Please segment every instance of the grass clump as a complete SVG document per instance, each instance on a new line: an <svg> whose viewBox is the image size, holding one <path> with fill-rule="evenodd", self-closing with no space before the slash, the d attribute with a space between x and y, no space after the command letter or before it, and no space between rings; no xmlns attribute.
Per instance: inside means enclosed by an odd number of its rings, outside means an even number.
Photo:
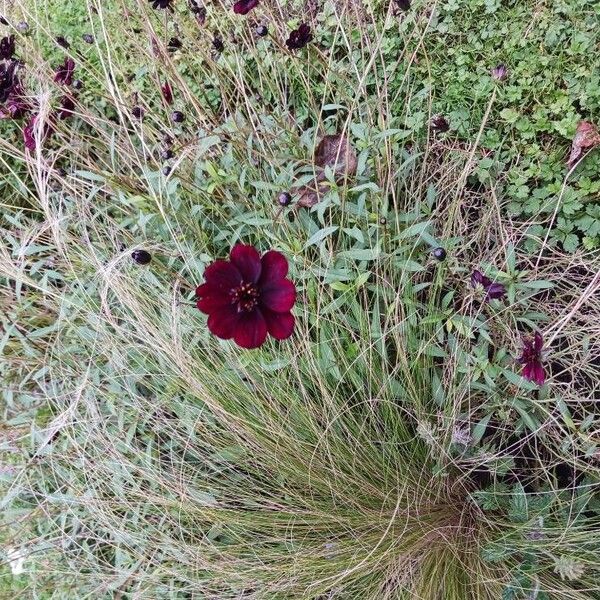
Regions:
<svg viewBox="0 0 600 600"><path fill-rule="evenodd" d="M395 598L400 599L593 598L598 596L599 511L595 405L599 374L598 257L589 246L570 253L551 241L555 218L540 208L515 221L507 176L483 164L497 125L495 113L513 90L486 74L481 109L463 129L439 99L457 94L438 76L423 88L423 54L443 21L425 6L400 15L390 3L325 3L322 10L263 2L242 18L224 3L209 4L206 16L179 3L163 12L141 3L86 4L95 44L74 44L57 59L45 51L53 28L24 2L19 8L37 32L18 41L29 70L22 75L38 120L32 149L25 149L12 121L2 142L5 245L0 248L5 438L2 448L4 578L13 595L60 598ZM293 337L249 351L213 336L195 303L195 291L213 261L226 258L237 242L284 253L297 291ZM535 331L542 336L544 385L525 379L517 359ZM55 80L55 67L71 56L86 94ZM498 152L521 169L524 149L504 129ZM286 51L285 39L306 19L315 38L304 47ZM325 135L343 135L350 146L324 157L319 143ZM437 111L447 115L451 131L432 133L425 124ZM63 120L55 116L66 94L75 96L74 114ZM25 574L14 577L16 551L24 556ZM266 24L270 35L257 35L256 26ZM533 99L537 83L523 87Z"/></svg>

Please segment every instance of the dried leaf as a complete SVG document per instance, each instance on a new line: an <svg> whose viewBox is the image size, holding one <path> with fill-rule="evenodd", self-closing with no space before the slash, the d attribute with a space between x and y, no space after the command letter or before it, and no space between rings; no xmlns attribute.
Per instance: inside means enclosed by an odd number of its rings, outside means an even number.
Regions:
<svg viewBox="0 0 600 600"><path fill-rule="evenodd" d="M573 139L571 150L567 163L567 167L572 167L582 155L583 150L588 150L600 145L600 134L597 127L593 124L586 121L580 121L577 127L576 133Z"/></svg>

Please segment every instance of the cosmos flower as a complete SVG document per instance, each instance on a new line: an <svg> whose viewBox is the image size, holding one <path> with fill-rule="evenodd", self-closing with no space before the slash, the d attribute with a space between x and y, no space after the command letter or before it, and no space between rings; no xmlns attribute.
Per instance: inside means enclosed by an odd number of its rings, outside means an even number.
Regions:
<svg viewBox="0 0 600 600"><path fill-rule="evenodd" d="M10 35L0 39L0 59L10 60L13 56L15 51L15 35Z"/></svg>
<svg viewBox="0 0 600 600"><path fill-rule="evenodd" d="M233 9L236 14L246 15L248 13L259 4L259 0L238 0L234 5Z"/></svg>
<svg viewBox="0 0 600 600"><path fill-rule="evenodd" d="M171 4L172 0L149 0L149 1L154 9L158 9L158 8L162 9L171 8L170 4Z"/></svg>
<svg viewBox="0 0 600 600"><path fill-rule="evenodd" d="M217 260L205 269L205 282L196 289L197 307L208 316L208 328L213 334L222 339L232 339L241 347L250 349L258 347L264 343L268 334L279 340L286 339L292 334L294 327L294 318L290 311L295 303L296 293L294 284L286 278L288 270L288 262L280 252L273 250L268 251L261 257L256 249L249 245L237 244L230 253L230 260Z"/></svg>
<svg viewBox="0 0 600 600"><path fill-rule="evenodd" d="M545 380L545 372L542 363L542 357L543 339L540 333L536 332L533 339L524 337L522 354L516 361L523 366L522 374L524 378L535 383L540 386L544 384Z"/></svg>
<svg viewBox="0 0 600 600"><path fill-rule="evenodd" d="M39 115L40 114L34 114L28 122L23 131L24 142L27 149L33 152L36 148L38 139L36 137L35 132ZM42 140L51 135L53 131L52 125L47 120L42 129L41 136Z"/></svg>
<svg viewBox="0 0 600 600"><path fill-rule="evenodd" d="M60 107L58 111L58 115L59 119L63 120L73 115L73 112L75 108L75 103L73 98L68 95L64 95L61 99L60 103Z"/></svg>
<svg viewBox="0 0 600 600"><path fill-rule="evenodd" d="M300 49L307 45L313 38L310 26L306 23L302 23L297 29L292 31L289 36L289 37L285 42L289 50Z"/></svg>
<svg viewBox="0 0 600 600"><path fill-rule="evenodd" d="M0 64L0 102L5 102L12 91L18 80L16 75L17 63L13 62L5 64Z"/></svg>
<svg viewBox="0 0 600 600"><path fill-rule="evenodd" d="M56 68L55 73L54 81L68 86L72 85L73 78L73 74L75 67L75 63L73 59L69 58L65 58L65 60L63 64Z"/></svg>
<svg viewBox="0 0 600 600"><path fill-rule="evenodd" d="M448 131L450 127L448 120L442 115L434 115L430 121L430 129L436 132L443 133Z"/></svg>
<svg viewBox="0 0 600 600"><path fill-rule="evenodd" d="M471 276L471 284L474 289L480 287L484 289L486 293L485 298L486 300L495 299L499 299L505 296L506 290L504 285L493 281L484 275L478 270L474 270Z"/></svg>
<svg viewBox="0 0 600 600"><path fill-rule="evenodd" d="M23 117L31 108L31 106L20 83L16 80L10 90L6 99L4 108L0 108L0 119L8 119L6 118L17 119Z"/></svg>

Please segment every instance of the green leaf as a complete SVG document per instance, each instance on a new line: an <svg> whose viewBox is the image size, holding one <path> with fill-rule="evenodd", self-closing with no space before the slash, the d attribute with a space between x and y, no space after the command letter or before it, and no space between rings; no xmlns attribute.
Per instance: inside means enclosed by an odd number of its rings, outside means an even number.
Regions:
<svg viewBox="0 0 600 600"><path fill-rule="evenodd" d="M304 250L305 249L313 245L317 245L321 242L326 238L336 232L340 228L337 226L330 226L319 230L308 239L304 246Z"/></svg>

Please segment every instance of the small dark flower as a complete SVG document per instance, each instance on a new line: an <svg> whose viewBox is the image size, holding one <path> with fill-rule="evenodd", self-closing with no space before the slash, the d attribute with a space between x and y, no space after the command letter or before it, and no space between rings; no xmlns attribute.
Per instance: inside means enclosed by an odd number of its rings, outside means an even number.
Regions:
<svg viewBox="0 0 600 600"><path fill-rule="evenodd" d="M540 333L536 332L533 338L524 338L522 355L516 361L523 366L522 375L526 380L531 381L541 386L545 381L545 372L542 363L542 357L543 339Z"/></svg>
<svg viewBox="0 0 600 600"><path fill-rule="evenodd" d="M387 223L387 219L385 217L381 217L379 220L380 225L385 226Z"/></svg>
<svg viewBox="0 0 600 600"><path fill-rule="evenodd" d="M18 81L16 73L17 65L14 61L9 63L0 63L0 103L5 102L13 90L14 86L18 84Z"/></svg>
<svg viewBox="0 0 600 600"><path fill-rule="evenodd" d="M172 170L170 166L165 166L162 170L163 175L166 177L167 177L170 175L171 171Z"/></svg>
<svg viewBox="0 0 600 600"><path fill-rule="evenodd" d="M6 18L1 15L0 16L0 24L5 25L9 25L8 19L7 21Z"/></svg>
<svg viewBox="0 0 600 600"><path fill-rule="evenodd" d="M145 265L150 263L152 258L151 254L145 250L140 249L138 250L134 250L131 255L133 260L138 264Z"/></svg>
<svg viewBox="0 0 600 600"><path fill-rule="evenodd" d="M224 50L224 46L223 42L221 38L217 36L216 35L213 39L212 44L213 48L218 52L222 52Z"/></svg>
<svg viewBox="0 0 600 600"><path fill-rule="evenodd" d="M171 159L174 155L173 151L170 149L164 149L160 154L161 161L162 160L167 160Z"/></svg>
<svg viewBox="0 0 600 600"><path fill-rule="evenodd" d="M83 34L82 37L83 41L88 44L93 44L94 42L94 37L92 34L86 33L87 34Z"/></svg>
<svg viewBox="0 0 600 600"><path fill-rule="evenodd" d="M168 42L167 47L170 52L173 52L178 49L182 47L182 43L178 38L174 37L172 37Z"/></svg>
<svg viewBox="0 0 600 600"><path fill-rule="evenodd" d="M505 296L506 290L504 285L493 281L489 278L482 274L479 270L475 270L471 276L471 284L473 288L481 287L486 291L485 300L495 299L499 299Z"/></svg>
<svg viewBox="0 0 600 600"><path fill-rule="evenodd" d="M22 33L26 33L29 29L29 25L27 22L23 21L22 21L18 23L16 27L18 31Z"/></svg>
<svg viewBox="0 0 600 600"><path fill-rule="evenodd" d="M170 105L173 103L173 97L172 90L171 86L169 82L165 82L161 87L161 92L164 99L167 104Z"/></svg>
<svg viewBox="0 0 600 600"><path fill-rule="evenodd" d="M289 205L290 204L292 200L292 195L287 192L283 192L278 195L278 201L279 205L284 206L284 207Z"/></svg>
<svg viewBox="0 0 600 600"><path fill-rule="evenodd" d="M33 152L36 148L38 139L36 135L37 120L39 116L38 114L32 116L23 131L24 142L27 149ZM53 131L52 125L47 121L42 128L41 135L42 141L47 136L51 135Z"/></svg>
<svg viewBox="0 0 600 600"><path fill-rule="evenodd" d="M0 108L0 119L7 119L5 118L17 119L24 116L31 109L31 105L20 83L15 78L6 98L4 104L4 108Z"/></svg>
<svg viewBox="0 0 600 600"><path fill-rule="evenodd" d="M394 0L400 9L407 11L411 8L411 1L409 0Z"/></svg>
<svg viewBox="0 0 600 600"><path fill-rule="evenodd" d="M506 79L508 75L508 71L507 67L503 64L499 64L494 68L492 69L491 74L492 78L497 81L502 81Z"/></svg>
<svg viewBox="0 0 600 600"><path fill-rule="evenodd" d="M73 98L70 96L66 95L61 98L60 107L58 111L58 117L63 120L73 115L73 112L75 108L75 104Z"/></svg>
<svg viewBox="0 0 600 600"><path fill-rule="evenodd" d="M246 15L248 13L259 4L259 0L238 0L234 5L233 9L236 14Z"/></svg>
<svg viewBox="0 0 600 600"><path fill-rule="evenodd" d="M441 261L439 262L444 261L447 255L446 251L445 249L441 247L436 247L432 252L433 255L436 260Z"/></svg>
<svg viewBox="0 0 600 600"><path fill-rule="evenodd" d="M180 111L173 111L171 115L171 119L175 122L178 123L182 123L185 119L185 115Z"/></svg>
<svg viewBox="0 0 600 600"><path fill-rule="evenodd" d="M79 90L83 89L83 83L82 81L78 79L73 81L72 86L74 89Z"/></svg>
<svg viewBox="0 0 600 600"><path fill-rule="evenodd" d="M57 44L65 49L69 49L70 45L70 44L65 37L61 36L56 36L55 40Z"/></svg>
<svg viewBox="0 0 600 600"><path fill-rule="evenodd" d="M430 128L435 132L443 133L448 131L450 127L448 120L442 115L434 115L430 121Z"/></svg>
<svg viewBox="0 0 600 600"><path fill-rule="evenodd" d="M292 31L289 36L289 37L285 42L289 50L300 49L307 45L313 38L310 26L306 23L302 23L297 29Z"/></svg>
<svg viewBox="0 0 600 600"><path fill-rule="evenodd" d="M61 99L60 103L60 107L58 111L58 115L59 119L63 120L71 116L72 116L73 112L75 108L75 103L73 98L68 95L64 95Z"/></svg>
<svg viewBox="0 0 600 600"><path fill-rule="evenodd" d="M144 109L140 106L134 106L132 109L132 114L134 118L138 119L142 119L145 113Z"/></svg>
<svg viewBox="0 0 600 600"><path fill-rule="evenodd" d="M70 58L66 58L63 64L56 68L55 73L54 81L68 86L72 85L73 77L73 72L75 68L75 64L74 60Z"/></svg>
<svg viewBox="0 0 600 600"><path fill-rule="evenodd" d="M0 59L8 60L12 58L14 54L15 50L15 38L14 34L9 36L3 37L0 41Z"/></svg>
<svg viewBox="0 0 600 600"><path fill-rule="evenodd" d="M158 9L158 8L162 9L171 8L170 5L172 1L173 0L149 0L149 1L154 9Z"/></svg>
<svg viewBox="0 0 600 600"><path fill-rule="evenodd" d="M204 275L205 283L196 289L197 307L208 316L208 328L213 334L222 339L233 339L235 343L244 348L257 348L265 342L268 333L277 340L287 339L294 331L294 318L291 311L296 299L295 285L287 279L288 265L286 258L278 251L270 250L261 257L256 249L250 245L237 244L231 252L229 261L217 260L206 268Z"/></svg>
<svg viewBox="0 0 600 600"><path fill-rule="evenodd" d="M260 37L264 37L268 35L268 26L264 24L261 24L256 27L255 31L256 35Z"/></svg>

